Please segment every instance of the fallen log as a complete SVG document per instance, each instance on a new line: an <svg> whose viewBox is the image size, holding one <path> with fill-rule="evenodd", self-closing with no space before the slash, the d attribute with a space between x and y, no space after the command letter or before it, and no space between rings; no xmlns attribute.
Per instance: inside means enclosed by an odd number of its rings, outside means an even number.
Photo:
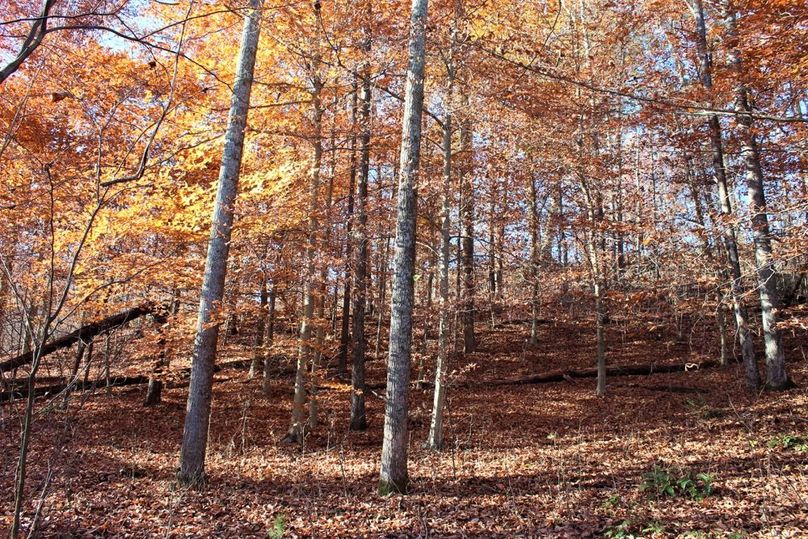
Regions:
<svg viewBox="0 0 808 539"><path fill-rule="evenodd" d="M154 312L155 308L152 304L135 307L81 327L66 335L50 342L41 347L40 357L46 356L56 351L70 346L81 340L88 341L100 334L106 333L131 321ZM35 354L34 350L0 363L0 374L14 369L32 362Z"/></svg>
<svg viewBox="0 0 808 539"><path fill-rule="evenodd" d="M597 378L597 368L588 368L564 371L560 370L532 375L526 377L488 380L466 381L454 384L455 387L488 386L520 385L561 382L581 378ZM700 370L716 367L720 365L719 361L708 360L700 363L689 363L629 365L607 367L607 376L631 376L660 374ZM149 376L111 377L109 386L122 386L148 384ZM215 365L214 371L219 372L225 369L245 369L250 367L251 359L226 362ZM35 396L42 396L56 394L66 389L68 384L55 384L46 386L41 386L34 389ZM0 392L0 403L27 396L27 391L24 387ZM106 387L106 379L75 384L74 389L83 390ZM180 375L178 380L167 386L174 388L186 386L190 373L190 367L174 373ZM381 384L365 384L368 391L383 389L385 385ZM686 388L680 392L705 392L697 388ZM421 387L425 389L433 386L432 382L427 382ZM644 389L656 390L663 386L652 386ZM289 374L293 371L285 372L281 370L277 374ZM668 392L679 389L668 388Z"/></svg>
<svg viewBox="0 0 808 539"><path fill-rule="evenodd" d="M561 382L565 381L575 383L574 379L587 378L597 378L597 368L586 368L588 369L564 370L558 370L521 377L507 378L503 379L461 380L452 383L452 387L465 387L516 385L522 385ZM700 363L627 365L607 367L607 376L628 376L662 374L712 368L720 365L718 361L708 360ZM418 389L430 389L434 387L434 383L427 380L411 380L411 386ZM384 383L366 384L367 388L380 390L386 387ZM692 392L699 392L702 390L694 389ZM684 392L690 392L687 388Z"/></svg>
<svg viewBox="0 0 808 539"><path fill-rule="evenodd" d="M607 367L606 371L607 377L616 376L630 376L659 374L681 372L711 368L718 366L720 362L712 360L708 360L700 363L647 364L614 366ZM587 369L563 370L553 371L522 377L484 381L479 384L496 386L505 385L514 385L548 383L564 381L568 378L572 379L581 378L597 378L597 368L585 368Z"/></svg>
<svg viewBox="0 0 808 539"><path fill-rule="evenodd" d="M110 380L103 379L85 382L79 381L73 385L67 384L54 384L34 387L34 397L57 395L67 389L70 386L71 391L79 391L92 390L107 387L115 387L133 385L138 385L148 383L148 376L116 376L108 378ZM0 403L26 398L28 394L27 388L19 388L0 392Z"/></svg>
<svg viewBox="0 0 808 539"><path fill-rule="evenodd" d="M150 376L142 375L134 376L111 376L109 380L101 379L71 384L63 382L34 387L34 396L39 397L59 394L69 388L73 391L83 391L109 387L116 387L148 384ZM0 393L0 404L14 400L27 397L28 393L26 380L15 380L16 384L8 384L12 388ZM172 372L170 377L172 381L167 383L165 387L172 388L187 387L190 376L191 368L186 368ZM214 372L219 372L226 369L249 369L252 359L225 362L214 366ZM289 373L281 372L281 374L294 373L290 370ZM50 381L55 377L48 377Z"/></svg>

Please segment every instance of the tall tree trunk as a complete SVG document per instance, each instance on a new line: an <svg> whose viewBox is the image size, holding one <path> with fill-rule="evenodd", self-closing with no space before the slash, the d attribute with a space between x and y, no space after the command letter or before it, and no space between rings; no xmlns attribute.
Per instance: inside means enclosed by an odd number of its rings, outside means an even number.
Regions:
<svg viewBox="0 0 808 539"><path fill-rule="evenodd" d="M310 73L312 81L311 99L314 131L312 135L313 153L311 168L309 172L309 196L307 240L301 290L302 312L299 333L299 345L294 388L293 408L290 426L282 440L283 443L303 444L304 430L306 392L305 381L307 368L311 367L311 393L309 403L308 425L316 425L317 409L316 388L317 384L316 359L317 351L312 343L313 328L318 301L318 293L316 284L319 226L318 215L319 211L320 181L322 162L322 95L323 83L319 72L321 60L320 53L320 35L321 19L320 2L314 3L314 14L315 36L312 43L313 55L310 66Z"/></svg>
<svg viewBox="0 0 808 539"><path fill-rule="evenodd" d="M596 331L596 361L598 374L597 378L596 395L603 396L606 392L606 357L605 334L606 308L605 302L606 282L603 270L603 254L605 242L601 225L603 218L603 202L601 193L592 186L581 163L578 170L579 185L583 195L588 223L588 229L585 233L586 237L586 248L595 303ZM579 117L580 131L576 138L576 144L579 155L583 155L584 148L583 137L583 118Z"/></svg>
<svg viewBox="0 0 808 539"><path fill-rule="evenodd" d="M760 387L760 378L756 361L752 337L749 327L749 317L744 302L744 292L741 279L740 261L735 230L731 224L725 223L722 228L722 235L727 258L728 273L731 277L730 290L732 298L734 315L745 373L747 387L755 392ZM708 120L714 181L717 187L721 213L729 219L733 214L724 160L723 142L720 122L717 115L711 115ZM702 0L695 0L697 50L701 59L701 83L707 91L712 91L712 56L707 41L707 28Z"/></svg>
<svg viewBox="0 0 808 539"><path fill-rule="evenodd" d="M558 221L557 228L559 259L559 263L564 267L568 266L569 258L569 251L564 226L565 218L564 207L563 186L562 182L563 174L560 174L556 193L557 221Z"/></svg>
<svg viewBox="0 0 808 539"><path fill-rule="evenodd" d="M496 277L497 288L496 291L496 299L500 301L504 300L505 285L504 278L504 256L503 247L505 231L505 227L504 223L500 222L497 232L495 249L497 262Z"/></svg>
<svg viewBox="0 0 808 539"><path fill-rule="evenodd" d="M314 327L315 335L315 344L311 359L311 376L308 424L309 428L317 427L318 421L319 401L318 394L320 365L323 353L325 337L325 302L327 295L327 281L328 269L326 261L328 256L322 256L320 262L319 289L315 294L315 318L317 322ZM322 93L324 84L319 71L320 63L320 44L322 23L319 3L315 3L315 14L317 21L315 56L313 62L314 108L315 150L315 164L314 173L318 176L317 180L318 190L322 171L323 147L323 110ZM323 255L327 254L330 241L330 214L333 195L333 173L329 179L326 189L323 212L323 222L319 224L322 231L322 240L319 247L319 252Z"/></svg>
<svg viewBox="0 0 808 539"><path fill-rule="evenodd" d="M462 234L461 242L462 250L463 289L462 313L463 341L464 353L474 352L476 345L474 325L475 319L475 308L474 295L475 291L474 266L474 220L475 202L473 164L473 150L472 135L469 118L465 118L460 121L460 149L462 166L460 168L460 181L464 196L461 208ZM467 92L463 96L464 113L469 114L469 102Z"/></svg>
<svg viewBox="0 0 808 539"><path fill-rule="evenodd" d="M212 394L212 382L219 328L216 310L222 299L224 287L236 196L246 128L253 75L259 38L262 0L250 0L250 14L245 20L240 49L239 58L225 138L225 146L219 176L219 182L214 208L193 351L191 374L178 477L179 483L189 485L204 481L204 465L207 443Z"/></svg>
<svg viewBox="0 0 808 539"><path fill-rule="evenodd" d="M488 225L489 229L488 248L489 267L488 270L489 302L490 317L491 329L494 330L496 323L496 304L498 284L497 281L497 259L496 244L497 238L496 227L497 205L497 199L499 193L495 182L492 186L491 198L489 204L489 214Z"/></svg>
<svg viewBox="0 0 808 539"><path fill-rule="evenodd" d="M317 311L316 315L318 322L316 333L316 347L312 364L312 377L311 394L309 410L309 428L315 428L318 423L318 398L319 372L325 348L326 332L326 299L328 295L328 285L329 265L322 261L320 269L320 288L317 300ZM326 261L329 259L329 250L331 245L332 220L331 215L336 165L335 127L332 123L330 138L330 149L331 161L329 179L326 189L324 215L323 237L321 251ZM333 106L336 112L338 101L335 95ZM322 129L322 121L315 129L321 133ZM322 141L320 143L322 155Z"/></svg>
<svg viewBox="0 0 808 539"><path fill-rule="evenodd" d="M449 309L449 266L451 242L450 235L452 135L452 119L451 112L446 112L443 123L443 189L441 207L441 212L439 282L439 312L438 353L436 363L432 413L429 433L427 441L427 446L433 449L442 449L444 442L443 419L446 395L446 386L445 382L448 361L450 316ZM453 69L450 63L448 70L447 94L451 100L453 88Z"/></svg>
<svg viewBox="0 0 808 539"><path fill-rule="evenodd" d="M352 245L352 234L354 207L354 191L356 182L357 162L356 150L357 146L357 138L356 134L358 101L358 79L354 74L352 93L351 118L351 148L346 226L345 253L345 268L344 273L345 281L342 307L340 341L338 356L338 376L344 376L347 371L348 350L350 342L350 315L352 268L351 260L353 256Z"/></svg>
<svg viewBox="0 0 808 539"><path fill-rule="evenodd" d="M712 246L708 236L712 236L705 218L702 193L697 184L691 155L686 155L684 160L686 179L691 195L697 223L703 232L699 235L701 242L701 253L706 259L710 266L716 266ZM730 361L730 353L726 337L726 320L722 290L718 289L714 294L716 301L716 311L715 315L720 347L720 364L725 367ZM724 271L717 271L719 278L724 278L728 273Z"/></svg>
<svg viewBox="0 0 808 539"><path fill-rule="evenodd" d="M427 0L412 0L410 21L409 60L405 89L397 210L388 365L385 416L379 487L379 492L384 495L394 492L406 493L408 486L407 457L408 451L408 391L409 387L412 335L414 272L413 254L415 242L416 208L415 187L417 180L420 160L421 124L424 95L425 39L427 19Z"/></svg>
<svg viewBox="0 0 808 539"><path fill-rule="evenodd" d="M736 109L740 114L735 116L745 167L746 181L752 225L760 302L762 311L762 321L767 375L766 388L773 390L781 390L793 386L786 369L781 335L778 326L777 311L780 305L776 271L772 257L771 237L766 206L764 187L764 180L757 141L753 129L752 110L749 101L749 94L743 80L744 75L740 50L735 25L735 13L729 0L725 4L725 20L729 41L729 59L736 75L735 88Z"/></svg>
<svg viewBox="0 0 808 539"><path fill-rule="evenodd" d="M530 345L534 346L538 344L538 325L540 305L540 298L539 294L540 290L540 270L539 266L540 260L539 245L540 239L538 198L535 178L531 175L528 176L528 192L529 196L528 205L528 216L530 235L530 255L528 277L531 289L531 328L529 341Z"/></svg>
<svg viewBox="0 0 808 539"><path fill-rule="evenodd" d="M316 344L312 360L311 373L312 371L309 410L309 428L315 428L318 423L318 397L319 375L325 344L326 319L325 314L325 305L327 296L328 264L321 261L319 289L316 302L316 318L318 322L316 329ZM333 199L333 173L327 185L325 198L323 236L321 252L325 254L325 259L328 260L327 253L330 245L331 233L331 207Z"/></svg>
<svg viewBox="0 0 808 539"><path fill-rule="evenodd" d="M312 334L317 295L315 278L317 259L319 227L318 215L319 205L320 178L322 162L322 90L323 84L319 74L320 62L319 42L320 24L320 3L314 3L315 22L317 26L312 65L312 77L313 87L311 92L314 130L313 139L314 152L309 178L308 237L305 255L302 296L303 309L299 335L299 349L296 370L292 416L290 426L282 442L301 444L304 438L305 402L306 398L305 373L308 366L313 365L314 351L312 344ZM309 405L309 424L316 417L317 409L316 396L312 393ZM312 366L312 389L316 386L316 372Z"/></svg>
<svg viewBox="0 0 808 539"><path fill-rule="evenodd" d="M362 68L362 80L360 102L360 123L361 127L359 161L359 178L356 196L356 222L354 241L356 248L354 268L355 272L353 318L352 383L350 425L350 430L365 430L367 426L365 407L365 360L367 345L365 330L368 261L367 212L368 188L370 159L371 113L371 98L370 60L371 40L370 27L371 21L370 2L366 0L366 19L363 23L363 44L364 64Z"/></svg>

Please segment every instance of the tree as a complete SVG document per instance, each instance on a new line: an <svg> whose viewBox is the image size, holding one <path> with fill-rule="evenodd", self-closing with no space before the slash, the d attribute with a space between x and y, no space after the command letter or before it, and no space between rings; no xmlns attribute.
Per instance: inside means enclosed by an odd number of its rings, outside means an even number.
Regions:
<svg viewBox="0 0 808 539"><path fill-rule="evenodd" d="M740 262L735 230L732 226L724 225L722 234L727 257L728 273L731 278L730 289L742 358L745 368L747 385L752 391L757 390L760 384L753 343L749 328L749 318L743 299L744 295ZM721 214L729 218L733 215L724 159L723 139L719 117L713 113L708 120L714 181L717 187ZM694 0L692 7L696 20L696 40L700 59L701 83L709 93L713 87L712 74L712 55L707 42L707 27L704 7L701 0Z"/></svg>
<svg viewBox="0 0 808 539"><path fill-rule="evenodd" d="M443 420L446 396L446 376L448 363L450 330L449 279L449 272L451 241L450 237L452 169L452 110L451 101L453 96L454 86L453 42L445 59L447 72L445 96L447 103L442 125L443 187L441 195L439 265L439 311L438 350L435 369L433 403L429 432L426 445L433 449L441 449L444 444L444 435Z"/></svg>
<svg viewBox="0 0 808 539"><path fill-rule="evenodd" d="M771 234L767 212L764 188L764 179L758 144L753 129L753 121L748 89L744 81L744 72L740 47L736 30L736 13L730 0L725 0L723 7L727 34L729 41L729 60L736 79L734 83L735 105L738 113L735 117L739 135L744 163L754 245L755 259L764 336L767 380L766 387L773 390L784 390L792 385L786 369L781 335L778 327L777 312L780 306L776 269L772 257Z"/></svg>
<svg viewBox="0 0 808 539"><path fill-rule="evenodd" d="M407 469L408 438L408 387L410 379L413 309L416 199L414 190L417 180L420 161L421 121L424 98L425 44L428 1L424 0L412 0L410 17L409 62L406 81L399 170L395 247L394 260L385 416L379 492L384 495L394 492L406 493L409 481Z"/></svg>
<svg viewBox="0 0 808 539"><path fill-rule="evenodd" d="M360 132L359 143L359 176L355 198L356 206L356 226L353 231L354 235L353 244L356 250L354 257L354 272L352 374L352 383L350 425L350 430L363 430L367 428L365 405L365 358L367 347L365 324L367 289L368 253L367 221L368 187L370 164L371 114L371 77L369 65L372 42L370 25L372 18L371 3L366 1L363 13L362 36L361 46L364 59L361 71L360 115L359 122Z"/></svg>
<svg viewBox="0 0 808 539"><path fill-rule="evenodd" d="M207 444L212 396L213 375L220 322L217 315L223 296L238 185L250 99L260 31L262 0L250 0L250 12L245 19L229 116L214 208L203 283L201 291L197 325L192 358L191 379L184 427L178 479L181 484L193 485L205 481L204 466Z"/></svg>
<svg viewBox="0 0 808 539"><path fill-rule="evenodd" d="M345 233L345 266L344 275L345 279L341 317L340 341L338 355L338 374L343 377L347 370L347 360L349 351L351 322L350 315L352 272L351 261L353 252L351 239L354 221L354 195L357 167L356 150L357 138L356 134L358 102L358 78L355 74L352 78L351 107L351 130L349 179Z"/></svg>

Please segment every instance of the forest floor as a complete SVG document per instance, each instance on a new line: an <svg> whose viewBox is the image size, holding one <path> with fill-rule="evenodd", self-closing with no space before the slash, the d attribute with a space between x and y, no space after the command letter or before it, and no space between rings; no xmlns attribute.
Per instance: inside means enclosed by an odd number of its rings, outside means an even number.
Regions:
<svg viewBox="0 0 808 539"><path fill-rule="evenodd" d="M161 406L143 408L144 386L75 395L67 411L40 408L33 432L26 522L30 523L48 476L49 482L38 525L43 536L413 537L808 537L808 363L804 356L805 334L788 334L789 371L800 387L784 393L751 395L743 390L740 366L647 376L612 377L605 399L594 396L594 378L544 384L494 385L483 382L564 368L592 367L594 344L592 324L561 319L541 325L541 344L534 348L525 346L526 326L510 323L493 329L481 322L479 351L455 359L448 403L447 448L442 453L424 449L432 397L430 389L411 389L410 496L381 497L376 492L383 424L383 400L368 398L369 429L364 433L347 431L350 386L333 380L325 382L319 395L321 425L309 433L303 447L281 445L291 410L291 374L274 379L270 398L262 396L261 379L249 380L245 370L225 369L217 373L207 464L209 483L205 491L179 489L174 483L186 401L185 388L166 389ZM640 324L609 330L609 364L697 362L715 357L700 351L712 348L692 333L679 339ZM0 406L0 528L10 525L14 469L18 450L20 404ZM225 347L221 361L248 357L249 348L234 342ZM384 382L384 360L370 360L368 379L374 385ZM670 479L675 496L656 497L648 487L656 465L655 485L664 491ZM691 473L694 484L675 482ZM427 354L424 372L432 370ZM715 490L707 494L706 478Z"/></svg>

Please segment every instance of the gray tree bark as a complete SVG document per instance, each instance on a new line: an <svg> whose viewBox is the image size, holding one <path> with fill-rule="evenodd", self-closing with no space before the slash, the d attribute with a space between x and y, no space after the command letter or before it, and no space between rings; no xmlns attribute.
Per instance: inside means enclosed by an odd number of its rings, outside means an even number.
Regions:
<svg viewBox="0 0 808 539"><path fill-rule="evenodd" d="M733 305L733 310L745 373L747 387L754 391L760 387L760 378L756 362L753 340L749 327L749 316L743 300L744 292L741 279L741 270L735 230L732 225L724 224L722 232L722 237L727 256L728 273L731 278L730 289ZM714 178L718 191L721 214L730 218L733 214L724 160L723 140L720 122L717 115L711 115L708 120ZM706 18L702 0L694 0L694 8L697 30L696 35L698 51L701 63L701 83L706 90L711 91L713 86L712 73L712 55L708 46Z"/></svg>
<svg viewBox="0 0 808 539"><path fill-rule="evenodd" d="M379 487L379 492L384 495L394 492L406 493L409 481L407 467L408 443L408 391L410 372L414 294L414 258L416 214L415 186L417 181L420 158L421 124L424 95L425 43L428 0L412 0L410 21L409 62L406 81L400 158L393 282L392 287L391 314L385 416Z"/></svg>
<svg viewBox="0 0 808 539"><path fill-rule="evenodd" d="M734 89L737 112L742 113L735 116L741 147L741 154L744 160L746 180L755 249L755 258L763 329L767 379L766 384L767 389L776 390L787 389L793 385L786 370L781 334L777 326L778 322L777 310L780 305L779 293L776 286L777 276L772 257L771 237L766 206L763 175L758 144L753 129L752 111L749 99L749 92L743 81L743 70L742 59L735 26L736 17L730 1L726 0L724 7L725 23L729 40L729 59L737 78Z"/></svg>
<svg viewBox="0 0 808 539"><path fill-rule="evenodd" d="M193 351L191 375L178 476L180 484L191 485L204 481L204 463L206 453L212 395L212 383L219 329L215 314L220 307L223 294L237 191L255 62L259 38L262 0L250 0L251 11L245 21L241 42L238 64L225 137L225 144L219 176L219 182L214 208Z"/></svg>
<svg viewBox="0 0 808 539"><path fill-rule="evenodd" d="M449 268L451 241L450 236L451 188L452 130L452 116L450 111L445 114L443 122L443 188L441 206L441 213L439 279L439 313L438 352L436 363L432 413L429 433L426 446L432 449L441 449L444 444L444 438L443 419L446 395L446 385L445 381L447 368L450 332L448 327L450 322L449 303ZM447 96L450 101L453 89L453 70L450 64L448 69Z"/></svg>

